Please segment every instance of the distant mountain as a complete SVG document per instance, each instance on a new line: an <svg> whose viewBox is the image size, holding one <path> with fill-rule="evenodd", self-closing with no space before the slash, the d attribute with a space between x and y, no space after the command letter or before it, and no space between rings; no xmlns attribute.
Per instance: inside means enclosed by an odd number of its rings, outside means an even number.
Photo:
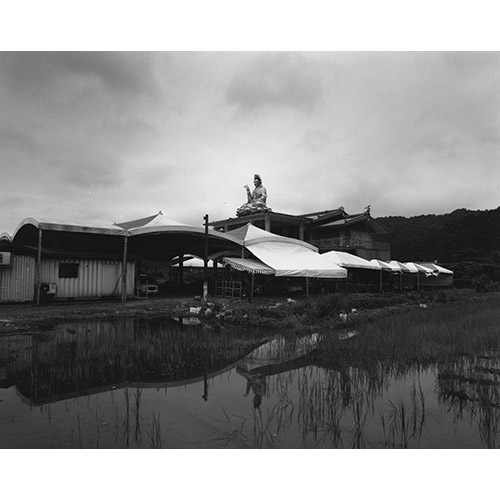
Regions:
<svg viewBox="0 0 500 500"><path fill-rule="evenodd" d="M449 214L441 215L421 215L408 218L398 216L376 218L381 223L390 231L390 235L384 235L383 240L391 243L392 259L403 261L419 261L460 262L468 261L500 263L500 207L494 210L474 211L463 209L459 209Z"/></svg>

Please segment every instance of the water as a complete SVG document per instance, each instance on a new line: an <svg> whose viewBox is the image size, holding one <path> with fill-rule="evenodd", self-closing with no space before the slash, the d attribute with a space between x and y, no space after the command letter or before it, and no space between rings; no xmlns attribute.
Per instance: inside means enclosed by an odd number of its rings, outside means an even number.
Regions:
<svg viewBox="0 0 500 500"><path fill-rule="evenodd" d="M153 321L123 319L119 321L94 321L58 324L44 331L0 336L0 448L11 448L494 448L500 445L498 378L500 373L496 357L458 358L442 363L393 369L381 365L377 375L359 367L331 365L315 356L324 338L317 334L292 341L276 335L269 343L263 343L261 332L208 330L195 322L161 319ZM352 342L358 332L341 332L342 342Z"/></svg>

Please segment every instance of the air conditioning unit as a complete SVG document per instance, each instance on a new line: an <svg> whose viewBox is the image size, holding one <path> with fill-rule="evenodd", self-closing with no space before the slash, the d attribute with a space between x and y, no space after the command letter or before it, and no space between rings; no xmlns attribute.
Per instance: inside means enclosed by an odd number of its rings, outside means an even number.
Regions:
<svg viewBox="0 0 500 500"><path fill-rule="evenodd" d="M0 266L10 266L11 264L11 253L7 252L0 252Z"/></svg>
<svg viewBox="0 0 500 500"><path fill-rule="evenodd" d="M56 283L45 283L45 282L40 284L40 292L44 295L46 295L55 296L57 288Z"/></svg>

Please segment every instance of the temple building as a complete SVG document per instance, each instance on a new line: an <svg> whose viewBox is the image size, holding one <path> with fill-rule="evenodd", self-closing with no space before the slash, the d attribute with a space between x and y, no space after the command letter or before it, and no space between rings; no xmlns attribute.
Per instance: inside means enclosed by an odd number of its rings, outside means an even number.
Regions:
<svg viewBox="0 0 500 500"><path fill-rule="evenodd" d="M380 237L389 232L385 227L371 216L369 207L362 213L350 215L345 212L344 207L334 209L298 215L284 214L270 210L218 221L214 221L209 224L215 230L226 232L250 223L255 226L277 234L302 240L317 247L321 253L333 250L348 252L368 260L375 259L391 261L391 251L390 244L380 240Z"/></svg>

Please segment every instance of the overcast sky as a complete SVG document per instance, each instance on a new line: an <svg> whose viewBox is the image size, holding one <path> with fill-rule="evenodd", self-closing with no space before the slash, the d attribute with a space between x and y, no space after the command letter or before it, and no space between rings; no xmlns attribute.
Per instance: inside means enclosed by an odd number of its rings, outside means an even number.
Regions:
<svg viewBox="0 0 500 500"><path fill-rule="evenodd" d="M268 193L268 205L273 211L294 214L344 207L348 213L358 213L370 204L373 216L435 214L448 213L458 208L489 210L500 206L500 52L35 52L4 52L0 54L0 160L2 180L0 231L12 233L24 218L96 224L107 224L151 215L161 210L167 217L200 226L206 212L212 221L235 216L236 208L246 201L243 184L252 185L253 173L260 173Z"/></svg>

